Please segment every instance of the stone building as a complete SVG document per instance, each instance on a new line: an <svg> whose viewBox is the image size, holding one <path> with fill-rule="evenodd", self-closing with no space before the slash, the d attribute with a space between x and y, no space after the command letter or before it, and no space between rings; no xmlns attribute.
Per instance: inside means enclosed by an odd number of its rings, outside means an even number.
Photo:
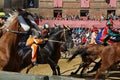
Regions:
<svg viewBox="0 0 120 80"><path fill-rule="evenodd" d="M10 8L14 8L12 7L18 8L16 7L25 8L29 10L34 13L38 13L37 14L46 18L46 17L49 18L56 17L57 13L60 12L61 16L64 17L67 15L79 15L81 17L85 17L87 13L88 14L90 15L90 18L100 18L100 17L102 14L106 16L108 16L108 14L113 13L115 15L120 15L120 0L114 0L112 1L116 1L116 6L114 7L109 6L109 5L105 2L110 0L89 0L89 4L89 7L81 7L81 1L83 0L62 0L62 7L54 7L54 0L1 0L0 7L1 8L5 8L3 9ZM30 5L29 7L30 1L33 1L34 6L33 4L32 8ZM88 1L88 0L85 0L87 1Z"/></svg>
<svg viewBox="0 0 120 80"><path fill-rule="evenodd" d="M102 14L106 16L111 13L114 13L114 15L120 15L120 0L116 0L116 7L112 7L108 6L108 3L107 5L106 0L90 0L89 5L89 7L81 7L81 3L80 5L81 0L62 0L63 2L62 7L59 7L57 8L53 6L54 2L54 0L40 0L39 5L40 11L40 15L42 15L44 17L56 17L56 13L59 12L61 12L62 17L64 17L66 15L78 15L82 17L86 16L86 13L89 13L90 17L92 18L96 17L94 18L100 18L100 17Z"/></svg>

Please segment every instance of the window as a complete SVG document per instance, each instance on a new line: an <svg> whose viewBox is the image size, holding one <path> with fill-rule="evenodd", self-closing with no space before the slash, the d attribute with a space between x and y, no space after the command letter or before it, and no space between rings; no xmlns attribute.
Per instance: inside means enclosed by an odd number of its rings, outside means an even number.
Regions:
<svg viewBox="0 0 120 80"><path fill-rule="evenodd" d="M112 17L116 15L116 10L107 10L107 18L109 19L110 18L114 18Z"/></svg>
<svg viewBox="0 0 120 80"><path fill-rule="evenodd" d="M54 10L54 17L57 17L57 15L59 12L62 18L62 10Z"/></svg>
<svg viewBox="0 0 120 80"><path fill-rule="evenodd" d="M80 10L80 16L83 17L87 16L89 12L89 10Z"/></svg>
<svg viewBox="0 0 120 80"><path fill-rule="evenodd" d="M27 4L28 2L27 7L30 8L34 8L34 0L28 0Z"/></svg>
<svg viewBox="0 0 120 80"><path fill-rule="evenodd" d="M37 8L39 3L38 1L40 0L24 0L24 5L23 3L25 9L26 8Z"/></svg>
<svg viewBox="0 0 120 80"><path fill-rule="evenodd" d="M115 10L107 10L107 15L111 14L112 12L114 16L115 14Z"/></svg>

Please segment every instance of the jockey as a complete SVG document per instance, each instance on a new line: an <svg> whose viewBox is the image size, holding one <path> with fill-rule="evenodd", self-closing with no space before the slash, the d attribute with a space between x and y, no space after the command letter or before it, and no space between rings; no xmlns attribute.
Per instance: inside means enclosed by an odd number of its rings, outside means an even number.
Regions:
<svg viewBox="0 0 120 80"><path fill-rule="evenodd" d="M49 25L48 24L44 24L42 27L41 34L44 38L48 38L49 34Z"/></svg>
<svg viewBox="0 0 120 80"><path fill-rule="evenodd" d="M40 32L35 29L31 29L30 33L31 31L29 38L27 39L26 46L31 46L32 50L32 57L31 62L32 60L32 65L36 65L37 63L37 53L38 45L46 43L44 42L49 40L47 39L49 38L41 38L41 36L42 36Z"/></svg>
<svg viewBox="0 0 120 80"><path fill-rule="evenodd" d="M115 37L119 37L120 35L118 31L115 31L114 27L113 29L113 21L109 20L108 19L106 26L103 31L105 32L102 34L106 34L107 35L103 35L101 38L102 41L103 39L103 45L105 45L106 47L107 43L108 39L109 40L111 36Z"/></svg>

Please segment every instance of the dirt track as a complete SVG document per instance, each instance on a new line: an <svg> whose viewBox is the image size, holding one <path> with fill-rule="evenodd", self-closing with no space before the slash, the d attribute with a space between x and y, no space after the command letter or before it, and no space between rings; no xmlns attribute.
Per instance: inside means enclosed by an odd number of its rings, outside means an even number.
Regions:
<svg viewBox="0 0 120 80"><path fill-rule="evenodd" d="M68 64L66 59L60 59L58 64L60 67L61 71L61 75L66 76L70 76L71 72L76 70L78 66L78 64L82 63L81 62L81 58L80 57L76 57L72 62L69 63ZM43 64L36 66L31 69L29 73L29 74L40 75L47 75L51 76L52 74L52 72L49 65L47 64ZM118 71L113 71L109 72L111 73L109 78L111 79L105 79L108 80L114 80L112 79L116 80L120 80L120 72ZM84 78L86 78L86 80L92 80L94 76L93 77L94 74L95 73L88 75ZM25 73L26 69L25 69L21 71L21 73ZM80 75L76 75L72 77L76 77L80 79L79 76ZM100 78L100 80L102 79L103 80L102 77L103 79L103 75L101 75Z"/></svg>
<svg viewBox="0 0 120 80"><path fill-rule="evenodd" d="M70 75L70 73L76 69L78 65L76 66L73 65L80 64L81 60L81 58L77 57L77 58L72 61L73 62L67 63L67 59L60 59L58 64L60 67L61 71L61 75ZM29 74L36 74L39 75L37 74L44 75L52 75L52 72L50 66L47 64L41 64L39 65L34 67L30 70ZM25 69L21 71L21 73L25 73L26 69Z"/></svg>

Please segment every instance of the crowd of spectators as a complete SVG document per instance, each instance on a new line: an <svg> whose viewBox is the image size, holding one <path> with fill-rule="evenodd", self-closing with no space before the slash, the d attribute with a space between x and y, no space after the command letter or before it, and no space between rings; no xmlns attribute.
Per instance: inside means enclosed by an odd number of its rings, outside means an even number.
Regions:
<svg viewBox="0 0 120 80"><path fill-rule="evenodd" d="M103 13L101 16L97 17L95 16L91 17L89 14L85 16L75 15L70 15L66 14L65 16L59 16L61 15L54 17L44 17L40 16L40 19L49 20L107 20L111 18L114 20L116 20L120 19L120 15L115 15L114 13L114 16L112 12L110 15L109 13L106 17Z"/></svg>
<svg viewBox="0 0 120 80"><path fill-rule="evenodd" d="M88 45L86 44L90 43L91 37L92 31L93 33L92 28L73 28L72 32L72 36L74 44L75 47L81 45Z"/></svg>

